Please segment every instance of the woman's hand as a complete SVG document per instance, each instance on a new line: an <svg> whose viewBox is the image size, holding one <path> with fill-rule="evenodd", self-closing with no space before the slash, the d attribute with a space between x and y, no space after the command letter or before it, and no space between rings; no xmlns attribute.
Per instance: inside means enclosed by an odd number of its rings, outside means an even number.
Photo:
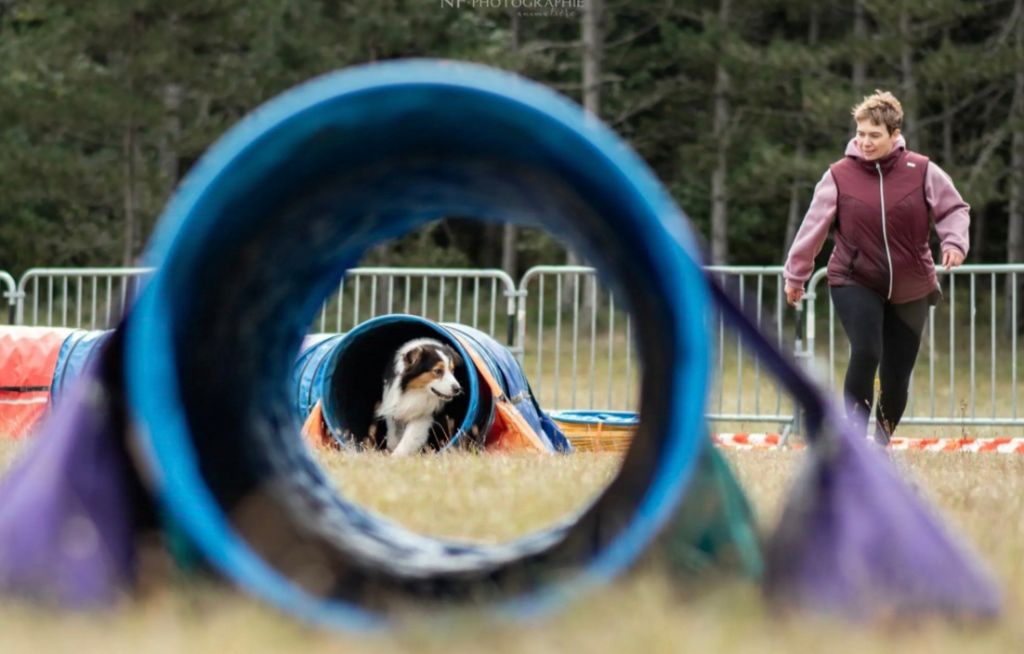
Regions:
<svg viewBox="0 0 1024 654"><path fill-rule="evenodd" d="M943 252L942 263L943 267L948 270L957 267L963 263L965 257L959 250L951 248L946 250Z"/></svg>
<svg viewBox="0 0 1024 654"><path fill-rule="evenodd" d="M804 296L804 289L800 288L786 287L786 295L788 304L792 306L796 306Z"/></svg>

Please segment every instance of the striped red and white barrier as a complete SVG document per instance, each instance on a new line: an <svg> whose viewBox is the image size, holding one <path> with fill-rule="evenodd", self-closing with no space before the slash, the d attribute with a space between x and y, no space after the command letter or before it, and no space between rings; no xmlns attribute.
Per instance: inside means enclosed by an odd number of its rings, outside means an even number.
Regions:
<svg viewBox="0 0 1024 654"><path fill-rule="evenodd" d="M963 452L976 453L983 452L1024 454L1024 438L1003 437L989 438L897 438L892 440L889 448L899 451L956 452Z"/></svg>
<svg viewBox="0 0 1024 654"><path fill-rule="evenodd" d="M895 437L890 444L890 449L896 451L948 452L984 453L1024 454L1024 438L1014 437L972 438L911 438ZM720 433L712 435L714 442L721 447L740 450L763 449L779 449L783 437L774 433ZM803 449L803 443L789 443L788 449Z"/></svg>
<svg viewBox="0 0 1024 654"><path fill-rule="evenodd" d="M719 446L731 449L747 450L756 449L776 449L780 447L783 438L778 434L774 433L719 433L712 435L713 441ZM793 449L803 449L803 443L789 443L787 447Z"/></svg>

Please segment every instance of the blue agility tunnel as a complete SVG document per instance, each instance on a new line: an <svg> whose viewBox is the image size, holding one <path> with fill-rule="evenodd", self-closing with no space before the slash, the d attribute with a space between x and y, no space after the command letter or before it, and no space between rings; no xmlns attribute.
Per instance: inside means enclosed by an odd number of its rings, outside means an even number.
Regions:
<svg viewBox="0 0 1024 654"><path fill-rule="evenodd" d="M702 416L708 373L705 327L706 285L686 219L643 162L610 130L562 97L523 78L474 65L435 61L376 64L322 77L296 88L255 111L214 146L191 172L164 213L147 253L147 263L159 267L128 320L125 350L127 396L158 498L206 559L240 586L307 620L349 627L379 623L381 603L392 596L484 597L508 610L531 613L562 601L567 590L614 577L640 554L681 498L703 440ZM501 546L457 544L412 534L344 501L310 459L298 437L287 385L306 325L342 275L372 246L449 214L545 226L594 263L633 314L646 385L660 391L643 395L638 435L617 479L585 512L563 525Z"/></svg>
<svg viewBox="0 0 1024 654"><path fill-rule="evenodd" d="M564 434L540 407L532 391L521 367L509 349L501 345L486 333L469 326L450 323L445 323L444 328L466 344L472 350L477 353L490 374L497 382L507 400L541 439L545 448L552 451L566 452L572 449Z"/></svg>
<svg viewBox="0 0 1024 654"><path fill-rule="evenodd" d="M294 367L292 381L298 415L305 420L319 401L327 433L342 447L355 447L367 435L374 421L373 412L382 392L382 379L395 351L404 343L415 338L435 338L455 348L466 364L457 371L457 378L465 392L446 406L436 423L443 426L450 418L454 425L450 433L436 433L431 437L434 449L445 449L450 446L467 445L472 441L481 444L494 416L493 400L487 388L481 388L465 348L443 327L420 317L405 315L388 315L369 320L343 335L307 338Z"/></svg>
<svg viewBox="0 0 1024 654"><path fill-rule="evenodd" d="M518 614L535 613L562 603L568 591L608 580L634 561L669 517L686 487L703 440L702 416L708 372L705 321L707 290L686 219L641 160L605 126L559 95L531 81L480 66L438 61L403 61L365 66L315 79L258 108L216 143L189 174L162 215L145 258L157 270L92 374L112 395L105 404L84 390L52 426L67 432L49 443L70 462L90 438L111 448L110 457L126 461L117 443L129 438L140 480L162 508L162 514L212 567L248 591L306 620L350 629L380 625L393 598L472 598ZM643 396L638 436L615 481L583 513L555 527L499 546L457 543L416 535L339 497L298 436L298 420L288 386L306 327L340 278L371 247L449 214L544 226L594 263L634 316L645 384L660 391ZM14 524L0 522L0 586L34 592L42 576L53 582L46 594L82 601L112 596L111 586L131 576L130 550L107 524L132 511L118 499L134 491L132 476L121 478L122 492L83 499L97 487L92 476L72 480L78 507L88 506L119 556L67 560L57 548L39 571L18 564L34 546ZM67 506L55 497L50 509L59 514Z"/></svg>
<svg viewBox="0 0 1024 654"><path fill-rule="evenodd" d="M430 444L436 451L456 447L484 448L495 419L497 403L505 401L524 419L542 451L563 452L571 449L564 435L539 407L520 366L509 350L485 333L465 325L436 323L416 316L395 314L371 319L344 335L317 335L305 338L291 377L297 414L304 420L320 402L325 430L341 448L360 445L373 423L373 409L382 392L380 383L395 351L410 339L428 337L445 342L456 350L464 362L456 374L465 392L446 406L436 421ZM500 390L499 398L478 371L478 365L483 365Z"/></svg>
<svg viewBox="0 0 1024 654"><path fill-rule="evenodd" d="M59 351L50 389L50 402L55 405L61 399L75 379L82 375L87 368L95 362L104 345L112 332L108 330L75 330L69 334L62 344Z"/></svg>
<svg viewBox="0 0 1024 654"><path fill-rule="evenodd" d="M335 380L332 371L331 359L344 334L313 334L304 339L293 368L291 381L292 401L297 415L301 418L309 415L324 395L332 393Z"/></svg>

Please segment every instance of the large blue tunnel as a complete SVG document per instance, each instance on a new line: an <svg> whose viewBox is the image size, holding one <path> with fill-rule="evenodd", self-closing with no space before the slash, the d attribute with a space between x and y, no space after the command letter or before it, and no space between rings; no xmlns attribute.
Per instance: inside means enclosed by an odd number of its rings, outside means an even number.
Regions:
<svg viewBox="0 0 1024 654"><path fill-rule="evenodd" d="M257 109L219 141L190 172L160 219L145 262L159 268L127 320L125 350L128 409L154 491L171 519L214 567L256 595L310 621L351 628L381 624L389 597L472 598L518 614L534 613L562 602L568 592L615 576L636 558L672 512L687 486L701 443L708 368L705 326L706 289L695 244L683 215L641 160L602 123L552 91L516 76L473 65L436 61L408 61L370 65L314 79ZM593 262L633 315L643 370L642 420L618 478L580 514L551 529L500 546L457 543L416 535L340 498L303 446L289 392L290 373L307 325L346 269L376 244L448 215L543 226Z"/></svg>

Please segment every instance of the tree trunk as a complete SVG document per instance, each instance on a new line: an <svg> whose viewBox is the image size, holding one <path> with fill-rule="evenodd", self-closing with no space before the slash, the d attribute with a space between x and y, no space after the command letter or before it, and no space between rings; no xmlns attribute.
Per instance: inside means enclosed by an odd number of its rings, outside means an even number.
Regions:
<svg viewBox="0 0 1024 654"><path fill-rule="evenodd" d="M582 43L582 68L583 102L584 109L595 117L601 117L601 90L604 37L601 27L603 0L589 0L583 4L581 19ZM593 312L595 308L593 301L596 278L589 276L580 291L582 305L585 311ZM583 263L577 254L569 251L566 262L570 265L579 265ZM575 277L570 277L566 295L567 301L573 301Z"/></svg>
<svg viewBox="0 0 1024 654"><path fill-rule="evenodd" d="M184 93L183 88L177 84L170 83L163 87L163 99L164 119L158 148L161 188L165 198L169 197L177 184L179 171L179 160L177 146L180 141L182 125L180 111Z"/></svg>
<svg viewBox="0 0 1024 654"><path fill-rule="evenodd" d="M136 188L136 137L134 127L129 123L124 131L123 142L124 174L123 183L124 221L122 265L127 266L135 265L134 258L137 204Z"/></svg>
<svg viewBox="0 0 1024 654"><path fill-rule="evenodd" d="M179 159L177 147L180 141L182 125L180 112L184 93L183 89L179 84L167 83L162 90L162 99L164 114L162 127L157 145L160 188L158 205L165 204L171 196L178 182L179 170ZM153 232L153 225L159 213L159 209L146 212L147 221L145 225L140 224L138 238L144 241ZM138 155L137 160L142 158Z"/></svg>
<svg viewBox="0 0 1024 654"><path fill-rule="evenodd" d="M942 134L943 140L942 151L943 155L942 167L947 171L954 165L954 153L953 130L954 113L952 107L953 102L949 91L948 84L943 83L943 102L945 106L945 110L942 121Z"/></svg>
<svg viewBox="0 0 1024 654"><path fill-rule="evenodd" d="M518 259L518 230L516 225L512 223L505 223L502 232L501 259L501 268L514 279L517 279ZM521 24L518 10L512 8L510 12L511 28L511 48L512 52L518 52L521 41Z"/></svg>
<svg viewBox="0 0 1024 654"><path fill-rule="evenodd" d="M803 182L802 176L797 172L791 183L783 254L785 257L794 239L802 217L802 207L801 198ZM798 138L795 156L796 168L799 170L805 156L805 145L803 131Z"/></svg>
<svg viewBox="0 0 1024 654"><path fill-rule="evenodd" d="M972 211L971 220L973 228L973 233L970 245L970 255L972 260L977 261L982 259L987 249L988 216L989 212L985 207L981 207L978 211Z"/></svg>
<svg viewBox="0 0 1024 654"><path fill-rule="evenodd" d="M1014 79L1014 91L1009 122L1012 127L1007 214L1008 218L1007 263L1024 263L1024 0L1016 0L1015 13L1017 19L1015 42L1017 64ZM1024 309L1024 275L1018 274L1017 302L1018 306L1018 329L1022 328Z"/></svg>
<svg viewBox="0 0 1024 654"><path fill-rule="evenodd" d="M948 171L954 163L953 122L955 117L955 113L953 109L954 104L948 83L944 80L942 83L942 90L944 110L942 122L942 132L943 142L942 147L943 159L942 166ZM949 44L950 40L950 30L948 27L944 29L943 38L944 44Z"/></svg>
<svg viewBox="0 0 1024 654"><path fill-rule="evenodd" d="M730 84L729 74L723 62L724 41L719 47L718 61L716 65L713 104L713 122L712 133L715 150L715 163L711 177L711 257L714 264L723 265L728 263L729 258L728 235L728 212L729 192L727 184L728 160L727 154L729 135L730 108L728 95ZM722 39L724 40L730 18L731 0L720 0L718 19Z"/></svg>
<svg viewBox="0 0 1024 654"><path fill-rule="evenodd" d="M144 160L142 150L142 140L136 131L132 141L132 161L134 176L132 187L134 198L133 203L136 215L134 234L135 239L132 251L133 259L137 259L143 250L149 233L149 223L155 222L155 213L159 210L151 208L147 211L147 207L151 207L152 203L145 193L146 189L140 180L140 175L144 175Z"/></svg>
<svg viewBox="0 0 1024 654"><path fill-rule="evenodd" d="M858 96L866 94L867 60L864 54L866 41L868 37L868 26L865 8L865 0L854 0L854 20L853 31L855 42L853 50L852 81L853 90Z"/></svg>
<svg viewBox="0 0 1024 654"><path fill-rule="evenodd" d="M802 216L802 204L800 200L804 185L804 179L801 172L804 159L806 155L806 125L801 125L797 135L797 141L794 162L795 173L791 182L789 203L783 249L783 257L787 253L793 241ZM812 49L817 45L820 29L819 13L816 4L810 8L810 12L807 39L807 45ZM801 104L803 104L803 100L805 76L800 74ZM801 111L801 116L805 115L805 111Z"/></svg>
<svg viewBox="0 0 1024 654"><path fill-rule="evenodd" d="M582 69L583 81L583 104L585 109L596 116L600 116L600 102L603 48L603 37L600 26L602 6L602 0L590 0L584 4L582 15L582 34L583 56Z"/></svg>
<svg viewBox="0 0 1024 654"><path fill-rule="evenodd" d="M913 36L911 30L911 19L908 0L904 0L900 5L899 30L901 45L900 65L901 77L901 96L900 100L904 110L903 131L909 148L919 151L925 149L925 145L918 140L916 109L917 103L917 90L914 67L913 55L914 51Z"/></svg>
<svg viewBox="0 0 1024 654"><path fill-rule="evenodd" d="M518 238L518 233L517 226L512 223L505 223L503 227L502 240L501 268L514 279L517 277L518 267L518 254L517 250Z"/></svg>

